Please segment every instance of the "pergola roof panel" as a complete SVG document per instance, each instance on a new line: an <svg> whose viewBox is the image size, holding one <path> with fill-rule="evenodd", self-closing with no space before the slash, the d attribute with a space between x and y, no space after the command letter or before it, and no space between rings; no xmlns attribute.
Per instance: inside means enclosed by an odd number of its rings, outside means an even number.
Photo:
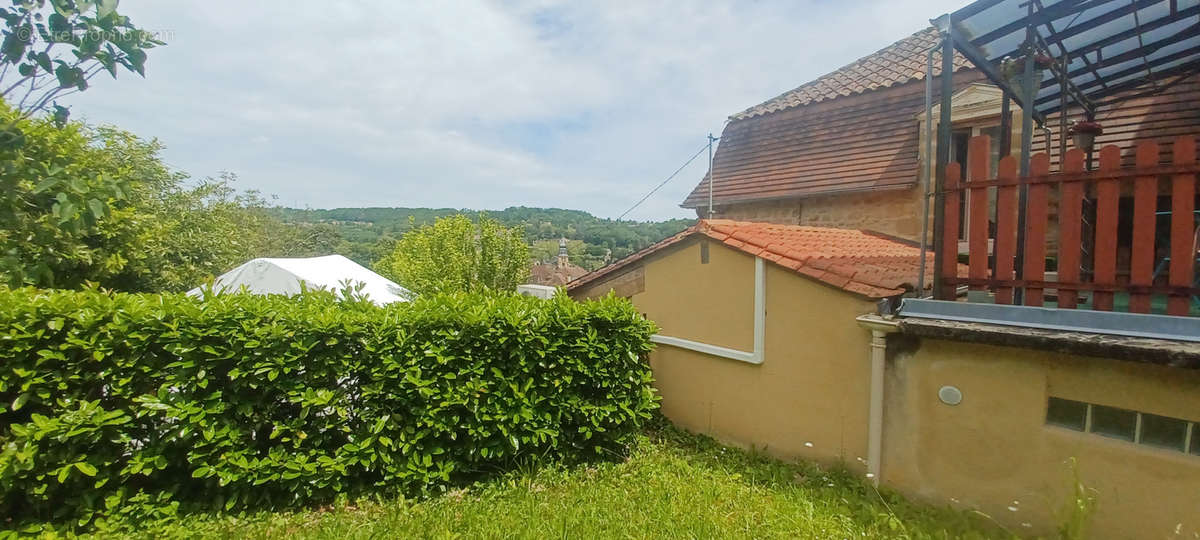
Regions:
<svg viewBox="0 0 1200 540"><path fill-rule="evenodd" d="M1135 84L1152 82L1200 68L1200 0L1032 0L1032 15L1027 0L979 0L949 15L959 40L967 43L982 55L981 60L998 69L1005 57L1020 55L1026 39L1026 30L1031 24L1036 34L1037 48L1061 62L1065 58L1069 92L1077 91L1081 101L1095 101ZM1037 113L1045 116L1061 108L1061 88L1056 74L1048 69L1043 75L1034 102ZM944 16L936 22L939 27L946 28Z"/></svg>

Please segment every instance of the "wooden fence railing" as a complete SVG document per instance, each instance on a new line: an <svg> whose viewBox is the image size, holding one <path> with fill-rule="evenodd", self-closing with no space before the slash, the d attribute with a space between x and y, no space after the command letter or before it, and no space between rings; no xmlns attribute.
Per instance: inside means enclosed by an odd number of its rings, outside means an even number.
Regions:
<svg viewBox="0 0 1200 540"><path fill-rule="evenodd" d="M1166 295L1166 313L1186 316L1200 290L1196 281L1199 234L1196 218L1197 175L1200 165L1197 161L1195 136L1181 136L1172 141L1170 166L1161 164L1159 144L1148 140L1136 146L1134 167L1121 167L1121 149L1110 145L1099 150L1099 169L1086 172L1084 152L1074 148L1065 154L1060 172L1050 173L1050 157L1043 153L1032 155L1029 177L1018 178L1016 156L1007 156L999 161L994 178L989 178L989 137L979 135L969 141L967 179L963 183L960 164L952 163L946 168L943 237L937 247L945 254L959 253L960 197L966 197L968 260L968 277L960 277L955 256L944 256L939 271L942 285L936 293L939 299L954 299L957 285L994 292L995 303L1013 304L1016 290L1023 290L1024 305L1044 306L1051 291L1059 308L1078 308L1089 292L1092 309L1114 310L1114 297L1127 292L1129 312L1150 313L1152 295ZM1018 201L1021 188L1027 189L1022 257L1018 257ZM1047 255L1058 271L1047 280ZM1051 216L1051 202L1057 199L1057 215ZM1057 233L1048 230L1056 219ZM1127 200L1122 215L1122 197Z"/></svg>

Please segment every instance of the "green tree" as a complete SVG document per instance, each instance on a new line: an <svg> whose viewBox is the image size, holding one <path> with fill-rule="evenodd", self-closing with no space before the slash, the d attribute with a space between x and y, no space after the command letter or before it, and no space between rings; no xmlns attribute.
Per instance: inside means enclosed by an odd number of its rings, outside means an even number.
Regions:
<svg viewBox="0 0 1200 540"><path fill-rule="evenodd" d="M152 216L151 221L138 241L120 246L121 250L143 254L122 273L122 281L111 284L114 288L130 291L180 291L189 289L252 258L268 256L288 256L287 249L298 245L288 231L281 231L283 225L267 213L265 200L256 192L239 192L233 187L237 177L229 172L215 179L205 179L193 186L185 185L182 180L169 184L138 206L143 216Z"/></svg>
<svg viewBox="0 0 1200 540"><path fill-rule="evenodd" d="M431 225L426 225L408 232L398 241L394 250L375 265L376 271L418 294L429 294L443 292L469 292L483 290L512 290L528 278L530 260L528 247L519 228L508 228L483 213L474 221L462 214L438 219Z"/></svg>
<svg viewBox="0 0 1200 540"><path fill-rule="evenodd" d="M43 286L75 287L85 280L99 280L120 272L127 262L123 254L110 248L138 236L135 228L126 226L138 219L128 203L130 188L128 177L103 170L103 160L90 144L85 125L72 123L60 129L48 119L22 120L18 111L6 108L0 111L0 123L17 126L25 135L25 145L0 148L0 274L9 285L29 284Z"/></svg>
<svg viewBox="0 0 1200 540"><path fill-rule="evenodd" d="M341 248L340 232L327 225L283 223L258 193L235 190L236 177L228 173L190 185L186 174L169 169L160 159L161 144L112 127L92 127L79 122L68 122L60 127L50 118L20 118L21 112L0 105L0 124L10 122L27 136L22 146L0 148L0 283L74 289L87 282L122 291L183 291L202 283L206 280L254 257L325 255Z"/></svg>
<svg viewBox="0 0 1200 540"><path fill-rule="evenodd" d="M25 0L12 2L12 7L0 8L0 17L4 20L3 39L0 43L0 96L27 117L50 106L56 98L86 90L92 77L105 70L115 79L119 68L144 76L147 50L164 43L152 34L133 25L129 18L117 12L117 0ZM60 124L65 123L67 110L55 105L55 116ZM19 142L20 132L12 130L9 124L7 143Z"/></svg>

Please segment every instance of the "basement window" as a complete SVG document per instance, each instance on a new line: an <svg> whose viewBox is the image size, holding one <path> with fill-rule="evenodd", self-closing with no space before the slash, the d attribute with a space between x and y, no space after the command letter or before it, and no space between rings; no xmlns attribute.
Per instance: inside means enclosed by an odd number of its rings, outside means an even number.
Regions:
<svg viewBox="0 0 1200 540"><path fill-rule="evenodd" d="M1150 414L1141 413L1140 443L1175 450L1183 451L1186 440L1188 428L1188 422L1178 419Z"/></svg>
<svg viewBox="0 0 1200 540"><path fill-rule="evenodd" d="M1046 424L1076 431L1085 432L1138 444L1200 456L1200 422L1191 421L1148 413L1054 397L1049 397L1047 405Z"/></svg>
<svg viewBox="0 0 1200 540"><path fill-rule="evenodd" d="M1085 431L1088 411L1088 404L1080 402L1053 397L1049 397L1046 423L1078 431Z"/></svg>
<svg viewBox="0 0 1200 540"><path fill-rule="evenodd" d="M1132 442L1136 440L1137 413L1133 411L1099 405L1092 405L1092 413L1091 432L1105 436Z"/></svg>

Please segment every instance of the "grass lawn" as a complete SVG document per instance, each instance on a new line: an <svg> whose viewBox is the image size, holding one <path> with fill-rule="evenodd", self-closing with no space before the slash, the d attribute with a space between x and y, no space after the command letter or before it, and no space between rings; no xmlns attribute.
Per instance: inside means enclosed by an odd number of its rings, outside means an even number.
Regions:
<svg viewBox="0 0 1200 540"><path fill-rule="evenodd" d="M649 432L627 461L569 469L549 467L515 473L433 499L360 502L326 509L263 514L246 517L193 516L138 532L139 537L326 539L387 538L680 538L989 538L1012 537L981 516L911 503L894 494L880 494L850 473L826 471L810 464L789 464L719 445L705 438L662 429Z"/></svg>

